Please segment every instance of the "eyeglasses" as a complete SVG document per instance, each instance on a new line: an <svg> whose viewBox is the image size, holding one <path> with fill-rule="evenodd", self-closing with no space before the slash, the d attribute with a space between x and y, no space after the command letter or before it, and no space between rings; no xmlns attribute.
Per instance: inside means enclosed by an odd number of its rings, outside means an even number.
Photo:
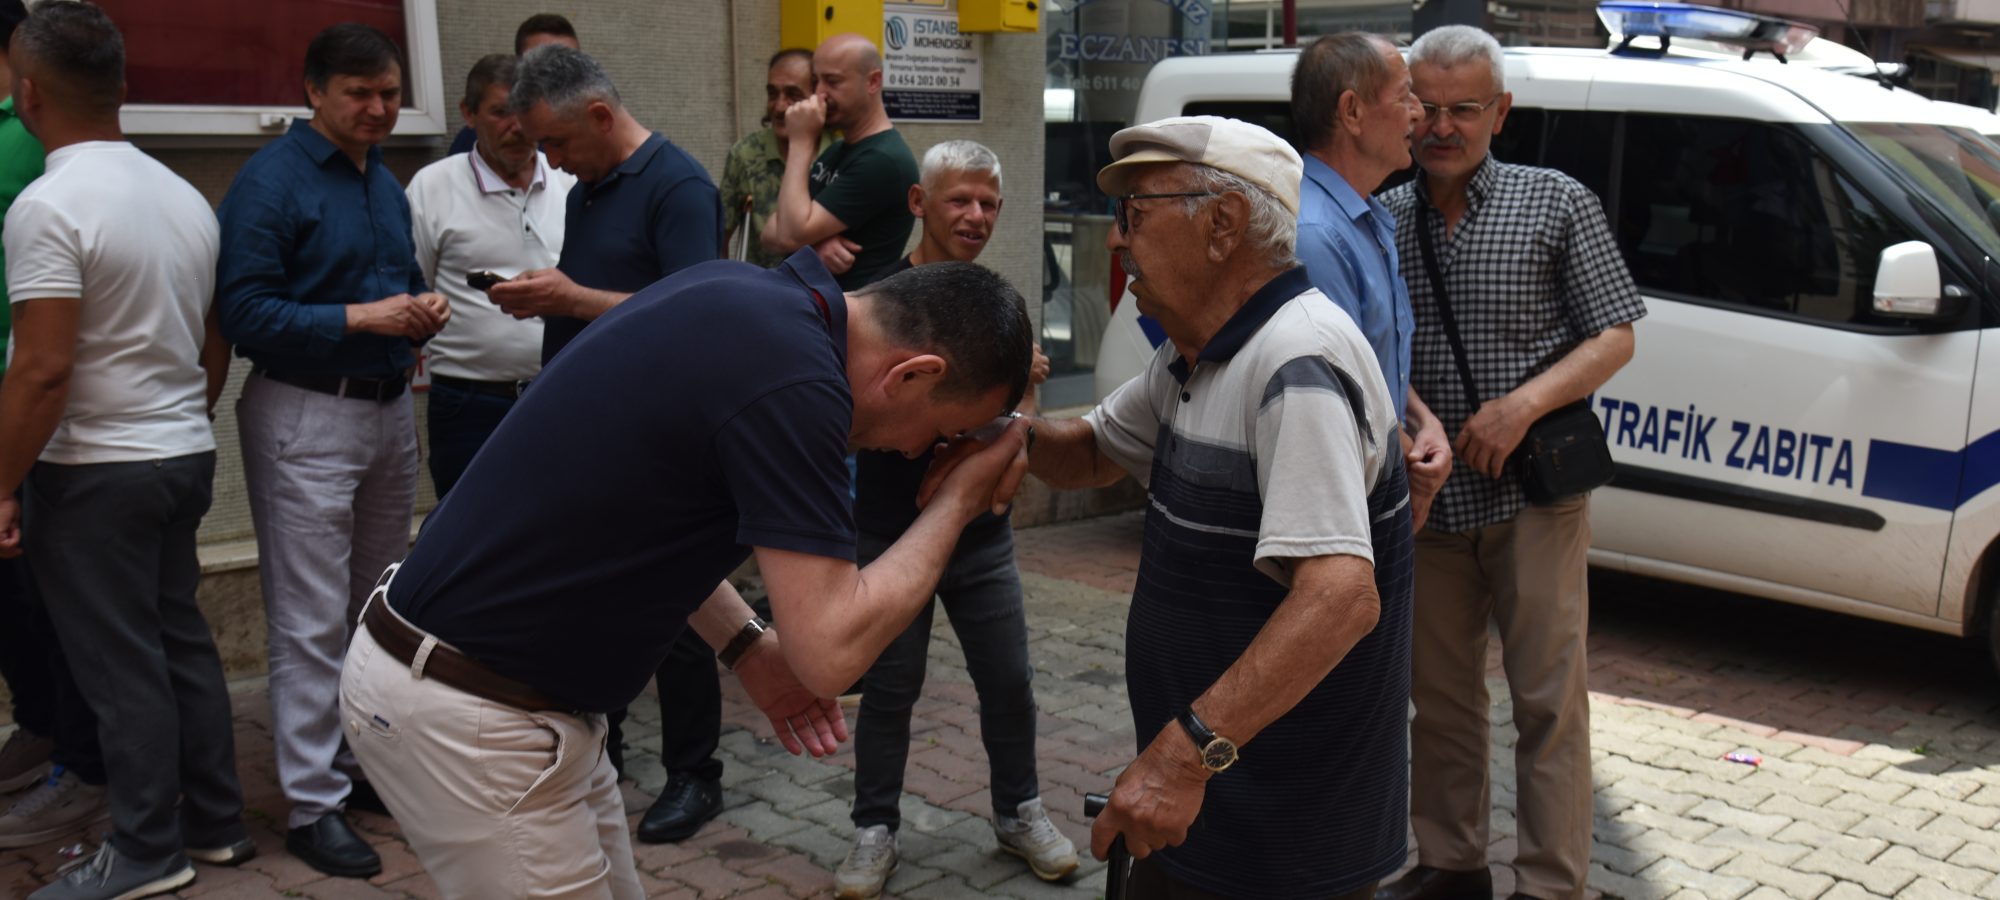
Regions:
<svg viewBox="0 0 2000 900"><path fill-rule="evenodd" d="M1115 224L1120 234L1129 234L1131 226L1127 203L1134 200L1217 196L1221 192L1209 191L1199 192L1178 192L1122 195L1113 197Z"/></svg>
<svg viewBox="0 0 2000 900"><path fill-rule="evenodd" d="M1492 98L1484 103L1469 101L1444 106L1428 103L1420 103L1424 122L1428 123L1434 121L1441 111L1448 114L1453 121L1459 124L1471 124L1479 120L1481 116L1499 100L1501 95L1497 94Z"/></svg>

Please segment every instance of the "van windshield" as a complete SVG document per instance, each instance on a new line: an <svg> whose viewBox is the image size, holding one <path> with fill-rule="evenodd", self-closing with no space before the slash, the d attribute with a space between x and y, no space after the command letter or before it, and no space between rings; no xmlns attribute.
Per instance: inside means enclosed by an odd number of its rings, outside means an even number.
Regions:
<svg viewBox="0 0 2000 900"><path fill-rule="evenodd" d="M1951 219L1990 256L2000 258L2000 145L1971 129L1921 124L1877 123L1845 123L1845 127L1902 175L1906 182L1931 199L1934 206Z"/></svg>

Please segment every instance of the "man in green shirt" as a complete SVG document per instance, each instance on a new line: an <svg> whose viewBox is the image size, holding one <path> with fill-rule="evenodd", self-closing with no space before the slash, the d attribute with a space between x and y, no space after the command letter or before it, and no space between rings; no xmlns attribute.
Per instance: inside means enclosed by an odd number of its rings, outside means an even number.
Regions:
<svg viewBox="0 0 2000 900"><path fill-rule="evenodd" d="M44 165L44 153L41 145L27 130L15 112L11 95L0 101L0 217L10 207L15 198L29 183L42 174ZM6 358L4 352L9 336L11 315L0 315L0 374L4 374ZM0 308L7 308L4 279L0 277ZM4 272L4 252L0 252L0 272ZM0 50L0 57L4 57L4 50Z"/></svg>
<svg viewBox="0 0 2000 900"><path fill-rule="evenodd" d="M817 80L815 95L790 106L785 115L788 138L785 170L775 210L761 237L765 249L786 255L803 246L812 245L844 290L855 290L879 278L902 258L915 221L906 201L910 187L919 181L916 160L889 118L882 101L882 62L878 48L862 35L847 33L828 38L814 53L812 70ZM844 138L815 156L817 141L825 129L840 129Z"/></svg>
<svg viewBox="0 0 2000 900"><path fill-rule="evenodd" d="M811 71L812 51L795 48L781 51L770 60L767 77L767 113L764 127L742 138L729 150L719 185L725 230L724 255L729 258L743 259L769 269L785 258L768 250L761 243L763 227L775 209L784 168L788 136L784 118L789 107L811 96L816 85ZM816 150L823 151L831 141L822 133Z"/></svg>

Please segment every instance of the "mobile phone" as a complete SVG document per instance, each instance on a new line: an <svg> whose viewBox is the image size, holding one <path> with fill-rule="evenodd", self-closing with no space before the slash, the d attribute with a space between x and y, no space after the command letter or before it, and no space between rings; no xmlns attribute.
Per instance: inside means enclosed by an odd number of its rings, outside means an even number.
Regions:
<svg viewBox="0 0 2000 900"><path fill-rule="evenodd" d="M480 270L467 273L467 284L477 290L485 291L497 284L509 280L489 270Z"/></svg>

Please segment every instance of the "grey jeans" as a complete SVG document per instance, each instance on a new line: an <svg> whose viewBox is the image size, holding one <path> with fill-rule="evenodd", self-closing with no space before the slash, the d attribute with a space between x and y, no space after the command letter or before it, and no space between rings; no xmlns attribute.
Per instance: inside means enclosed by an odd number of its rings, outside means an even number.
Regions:
<svg viewBox="0 0 2000 900"><path fill-rule="evenodd" d="M356 763L343 751L338 696L341 665L359 609L387 566L406 555L419 465L412 405L407 393L390 402L334 397L252 375L238 403L239 431L252 516L259 547L261 582L266 610L272 728L279 782L291 804L289 827L301 827L343 807Z"/></svg>
<svg viewBox="0 0 2000 900"><path fill-rule="evenodd" d="M1015 562L1011 527L1002 526L968 532L953 551L936 591L960 641L979 702L980 736L988 756L991 794L996 815L1016 816L1019 804L1040 796L1035 755L1037 705L1032 691L1022 590ZM912 711L925 681L932 620L937 604L933 602L884 651L866 674L855 734L856 796L851 818L858 829L885 824L893 831L900 825L899 804L910 747ZM887 550L891 541L864 533L859 539L859 556L865 566Z"/></svg>
<svg viewBox="0 0 2000 900"><path fill-rule="evenodd" d="M117 850L130 858L151 861L190 847L218 847L245 838L241 789L236 775L230 702L211 632L195 601L200 574L195 531L211 504L215 453L207 452L163 460L83 465L36 464L25 483L24 538L37 581L81 693L97 714Z"/></svg>

